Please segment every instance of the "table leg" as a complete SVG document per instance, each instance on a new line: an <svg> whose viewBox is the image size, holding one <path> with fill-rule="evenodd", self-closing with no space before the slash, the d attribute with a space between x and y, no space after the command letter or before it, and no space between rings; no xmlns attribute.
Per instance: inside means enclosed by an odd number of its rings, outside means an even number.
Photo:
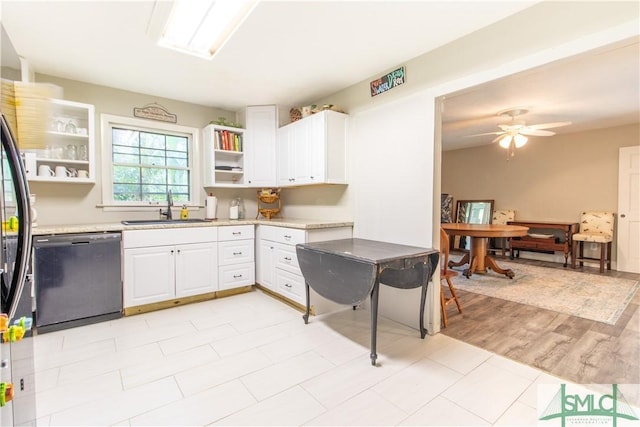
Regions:
<svg viewBox="0 0 640 427"><path fill-rule="evenodd" d="M308 324L309 315L310 313L310 292L309 285L305 280L306 305L306 311L303 317L305 324Z"/></svg>
<svg viewBox="0 0 640 427"><path fill-rule="evenodd" d="M565 261L563 267L567 268L569 254L572 249L571 238L570 229L566 229L565 232L565 246L564 251Z"/></svg>
<svg viewBox="0 0 640 427"><path fill-rule="evenodd" d="M472 272L476 273L486 273L485 259L487 252L488 242L488 238L480 237L471 237L471 250L472 260L475 259L475 264L473 268L472 267Z"/></svg>
<svg viewBox="0 0 640 427"><path fill-rule="evenodd" d="M473 256L470 263L469 262L469 267L463 271L463 275L468 279L471 277L476 268L477 261L477 257Z"/></svg>
<svg viewBox="0 0 640 427"><path fill-rule="evenodd" d="M448 267L450 268L454 267L458 267L468 263L470 263L470 255L469 253L465 253L461 260L457 262L451 261L448 262Z"/></svg>
<svg viewBox="0 0 640 427"><path fill-rule="evenodd" d="M514 276L514 272L510 269L503 269L498 266L493 258L489 256L485 257L485 262L488 268L489 268L495 272L500 274L504 274L506 276L511 280Z"/></svg>
<svg viewBox="0 0 640 427"><path fill-rule="evenodd" d="M379 286L379 281L377 278L371 292L371 344L370 355L372 367L376 365L377 356L376 349L377 327L378 302Z"/></svg>
<svg viewBox="0 0 640 427"><path fill-rule="evenodd" d="M431 268L430 263L427 267L424 263L421 269L421 275L422 287L420 307L420 316L419 320L421 337L423 340L427 332L424 326L424 311L429 278L431 277ZM425 273L425 268L428 269Z"/></svg>

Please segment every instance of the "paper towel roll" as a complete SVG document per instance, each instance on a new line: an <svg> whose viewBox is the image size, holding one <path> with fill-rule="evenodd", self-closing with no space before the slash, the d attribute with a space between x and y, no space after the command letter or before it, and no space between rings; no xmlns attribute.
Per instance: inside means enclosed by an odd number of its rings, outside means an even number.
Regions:
<svg viewBox="0 0 640 427"><path fill-rule="evenodd" d="M216 219L217 203L217 198L214 196L207 196L206 201L206 208L205 219Z"/></svg>

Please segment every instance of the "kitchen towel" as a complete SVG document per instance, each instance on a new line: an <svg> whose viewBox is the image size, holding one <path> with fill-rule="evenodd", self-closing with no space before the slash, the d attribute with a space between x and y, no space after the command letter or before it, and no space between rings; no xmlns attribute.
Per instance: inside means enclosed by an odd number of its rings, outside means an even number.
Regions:
<svg viewBox="0 0 640 427"><path fill-rule="evenodd" d="M217 202L217 198L214 196L207 196L206 201L206 210L205 219L216 219Z"/></svg>

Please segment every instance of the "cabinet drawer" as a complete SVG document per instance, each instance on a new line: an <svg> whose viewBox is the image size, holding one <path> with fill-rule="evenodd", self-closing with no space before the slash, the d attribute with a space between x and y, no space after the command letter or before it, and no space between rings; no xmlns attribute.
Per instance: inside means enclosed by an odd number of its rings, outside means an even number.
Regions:
<svg viewBox="0 0 640 427"><path fill-rule="evenodd" d="M275 245L275 263L276 267L298 275L302 275L302 274L299 268L295 246L279 244Z"/></svg>
<svg viewBox="0 0 640 427"><path fill-rule="evenodd" d="M270 226L261 226L261 238L287 244L293 245L305 243L306 239L306 234L305 230Z"/></svg>
<svg viewBox="0 0 640 427"><path fill-rule="evenodd" d="M539 245L534 241L516 240L512 240L511 243L511 247L515 249L515 248L519 248L536 249Z"/></svg>
<svg viewBox="0 0 640 427"><path fill-rule="evenodd" d="M562 251L568 249L568 245L562 242L557 242L552 239L511 239L511 247L514 249L534 249L552 251Z"/></svg>
<svg viewBox="0 0 640 427"><path fill-rule="evenodd" d="M255 272L254 263L250 263L238 264L226 266L220 266L218 270L219 272L219 289L224 290L244 286L255 285Z"/></svg>
<svg viewBox="0 0 640 427"><path fill-rule="evenodd" d="M218 263L220 266L225 265L229 265L250 262L254 262L254 240L248 240L230 241L218 242Z"/></svg>
<svg viewBox="0 0 640 427"><path fill-rule="evenodd" d="M225 226L219 227L218 234L218 241L228 241L250 239L254 238L254 225L239 225L237 226Z"/></svg>
<svg viewBox="0 0 640 427"><path fill-rule="evenodd" d="M305 289L304 280L302 276L278 269L276 271L276 288L277 292L284 296L301 304L305 304Z"/></svg>

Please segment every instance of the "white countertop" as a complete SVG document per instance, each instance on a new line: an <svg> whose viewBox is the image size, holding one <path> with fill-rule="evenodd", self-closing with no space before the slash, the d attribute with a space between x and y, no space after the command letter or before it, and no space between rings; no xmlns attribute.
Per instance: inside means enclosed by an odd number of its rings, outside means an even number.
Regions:
<svg viewBox="0 0 640 427"><path fill-rule="evenodd" d="M289 219L275 218L270 220L262 219L255 219L233 220L223 219L206 222L195 222L181 223L178 219L171 223L123 225L122 223L107 223L50 225L33 227L33 235L69 234L76 233L107 232L131 230L176 228L185 227L204 227L219 226L242 225L267 225L308 230L315 229L342 227L353 227L353 221L326 220L310 219Z"/></svg>

